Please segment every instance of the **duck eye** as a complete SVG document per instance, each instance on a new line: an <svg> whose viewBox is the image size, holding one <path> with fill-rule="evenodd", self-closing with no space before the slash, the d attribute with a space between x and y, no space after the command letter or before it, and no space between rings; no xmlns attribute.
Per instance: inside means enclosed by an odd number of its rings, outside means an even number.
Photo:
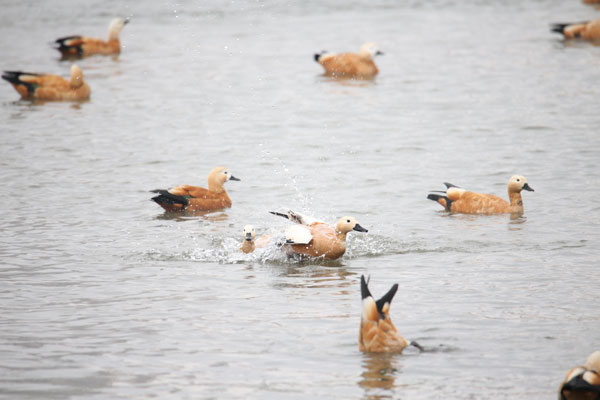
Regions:
<svg viewBox="0 0 600 400"><path fill-rule="evenodd" d="M520 178L519 180L517 177L516 182L520 182Z"/></svg>
<svg viewBox="0 0 600 400"><path fill-rule="evenodd" d="M348 223L352 222L348 219L347 222Z"/></svg>

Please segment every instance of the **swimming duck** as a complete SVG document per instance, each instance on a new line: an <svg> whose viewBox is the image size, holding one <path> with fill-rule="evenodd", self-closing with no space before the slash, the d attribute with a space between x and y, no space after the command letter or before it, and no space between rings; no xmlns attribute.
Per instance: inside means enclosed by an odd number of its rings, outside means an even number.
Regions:
<svg viewBox="0 0 600 400"><path fill-rule="evenodd" d="M563 34L566 39L570 39L579 38L589 40L591 41L600 40L600 19L577 23L558 23L552 24L551 31Z"/></svg>
<svg viewBox="0 0 600 400"><path fill-rule="evenodd" d="M534 191L528 184L526 180L523 176L515 175L510 178L508 185L508 192L510 203L500 197L490 194L482 194L465 190L449 183L444 183L447 188L445 195L430 194L426 197L431 200L435 201L444 206L447 211L458 213L473 214L490 214L513 213L523 213L523 204L521 194L521 190Z"/></svg>
<svg viewBox="0 0 600 400"><path fill-rule="evenodd" d="M600 399L600 351L596 351L587 358L585 365L572 368L567 374L563 382L560 387L558 400L596 400Z"/></svg>
<svg viewBox="0 0 600 400"><path fill-rule="evenodd" d="M239 181L241 180L233 176L227 168L223 167L216 167L210 173L208 177L208 189L200 187L187 185L183 185L167 190L160 189L152 190L151 192L160 194L150 199L161 206L167 211L209 211L222 209L231 207L232 203L223 186L226 181Z"/></svg>
<svg viewBox="0 0 600 400"><path fill-rule="evenodd" d="M321 221L315 219L289 210L286 214L275 212L271 212L272 214L284 217L298 224L289 227L285 232L285 242L284 246L288 254L297 254L305 256L320 257L330 260L336 259L342 256L346 250L346 239L347 235L350 231L369 232L364 228L352 217L342 217L337 223L335 228Z"/></svg>
<svg viewBox="0 0 600 400"><path fill-rule="evenodd" d="M262 248L266 246L270 240L272 236L263 234L256 241L256 235L254 227L251 225L245 225L243 232L243 236L244 238L240 250L245 253L252 253L257 248Z"/></svg>
<svg viewBox="0 0 600 400"><path fill-rule="evenodd" d="M38 100L48 100L59 101L63 100L70 101L85 100L90 97L91 90L89 86L83 79L83 74L81 69L76 65L71 65L71 80L67 80L57 75L32 73L17 71L4 71L2 78L9 82L22 97L23 99Z"/></svg>
<svg viewBox="0 0 600 400"><path fill-rule="evenodd" d="M375 77L378 73L378 69L373 60L374 56L383 54L377 47L376 43L366 43L361 46L358 54L354 53L329 53L323 52L314 55L315 61L322 65L325 70L326 75L337 77L358 78L366 79Z"/></svg>
<svg viewBox="0 0 600 400"><path fill-rule="evenodd" d="M129 18L114 18L109 25L109 33L108 42L102 39L85 37L79 35L60 38L55 41L56 49L61 52L63 58L74 57L83 57L98 54L105 55L120 54L120 44L119 35L124 25L129 22Z"/></svg>
<svg viewBox="0 0 600 400"><path fill-rule="evenodd" d="M389 313L391 302L398 289L398 284L394 284L390 290L382 297L379 300L375 301L368 288L368 283L361 274L361 285L362 313L359 334L359 350L367 352L384 353L390 352L397 353L401 353L405 347L411 345L416 347L423 351L424 349L417 342L407 340L399 334L390 317Z"/></svg>

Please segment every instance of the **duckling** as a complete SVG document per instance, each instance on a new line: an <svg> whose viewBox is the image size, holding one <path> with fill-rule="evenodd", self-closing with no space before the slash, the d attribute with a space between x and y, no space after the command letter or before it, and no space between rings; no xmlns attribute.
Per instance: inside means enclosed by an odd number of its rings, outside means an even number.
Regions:
<svg viewBox="0 0 600 400"><path fill-rule="evenodd" d="M465 190L449 183L444 183L447 188L445 195L429 194L427 198L437 202L450 212L470 214L498 214L505 213L522 214L524 210L521 194L521 190L534 191L528 184L526 179L522 176L516 175L510 178L508 185L508 192L510 203L500 197L490 194L482 194Z"/></svg>
<svg viewBox="0 0 600 400"><path fill-rule="evenodd" d="M551 25L551 31L554 32L563 34L566 39L572 39L579 38L591 41L600 40L600 19L577 23L556 23Z"/></svg>
<svg viewBox="0 0 600 400"><path fill-rule="evenodd" d="M594 351L587 359L585 365L572 368L567 374L559 390L559 400L595 400L600 399L600 351Z"/></svg>
<svg viewBox="0 0 600 400"><path fill-rule="evenodd" d="M160 189L153 190L150 192L160 194L151 199L169 212L176 211L211 211L232 207L232 202L224 188L224 183L228 181L240 181L240 179L234 177L226 167L216 167L210 173L208 177L208 189L200 187L188 185L182 185L168 190Z"/></svg>
<svg viewBox="0 0 600 400"><path fill-rule="evenodd" d="M348 233L352 231L365 232L369 231L364 228L352 217L342 217L334 227L313 218L289 210L287 214L275 212L270 212L272 214L284 217L298 224L288 228L285 233L285 244L283 245L288 254L297 254L302 256L319 257L329 260L334 260L342 256L346 250L346 238Z"/></svg>
<svg viewBox="0 0 600 400"><path fill-rule="evenodd" d="M129 18L114 18L109 25L109 34L108 41L101 39L79 36L80 35L60 38L55 41L56 49L61 52L63 58L76 57L84 57L97 54L108 55L119 54L121 50L119 36L122 29L129 21Z"/></svg>
<svg viewBox="0 0 600 400"><path fill-rule="evenodd" d="M373 78L379 73L378 69L373 60L373 57L384 54L379 51L376 44L370 42L363 44L360 48L359 53L329 53L323 52L314 55L315 61L322 65L325 70L325 74L330 76L351 78L368 79Z"/></svg>
<svg viewBox="0 0 600 400"><path fill-rule="evenodd" d="M17 71L4 71L2 78L12 84L15 90L21 95L23 99L34 100L57 101L77 101L89 99L91 92L89 85L83 79L83 73L80 67L75 64L71 66L71 76L69 81L57 75L32 73Z"/></svg>
<svg viewBox="0 0 600 400"><path fill-rule="evenodd" d="M387 353L401 353L407 346L412 345L423 351L423 347L416 342L407 340L399 334L390 317L389 313L391 302L398 289L398 284L394 284L390 290L381 298L375 301L368 288L368 283L361 274L361 284L362 314L359 335L359 350L364 352Z"/></svg>

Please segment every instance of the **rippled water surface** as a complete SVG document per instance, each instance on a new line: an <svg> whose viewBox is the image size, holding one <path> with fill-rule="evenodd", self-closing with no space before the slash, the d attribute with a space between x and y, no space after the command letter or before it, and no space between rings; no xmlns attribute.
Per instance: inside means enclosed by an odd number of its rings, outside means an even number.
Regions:
<svg viewBox="0 0 600 400"><path fill-rule="evenodd" d="M0 398L15 399L265 398L552 399L565 372L600 347L599 260L600 48L587 43L566 43L548 30L548 23L599 18L600 11L575 1L488 2L484 1L328 2L131 2L123 1L42 3L8 0L0 13L1 68L67 74L68 66L48 44L57 37L78 33L102 37L112 16L133 16L122 32L123 53L118 58L94 57L78 61L92 89L92 100L80 104L23 102L5 81L0 88L1 145ZM346 256L334 262L290 262L273 247L247 256L238 251L243 225L250 223L261 233L280 234L288 224L267 212L289 208L332 222L344 215L354 215L370 233L351 233ZM390 311L401 334L424 345L427 351L385 356L362 354L357 349L361 274L371 275L371 292L381 296L395 281L401 285ZM524 193L525 214L521 218L448 215L425 196L447 181L475 190L504 196L509 176L524 174L535 191ZM205 185L209 170L224 164L242 181L226 183L234 207L202 216L168 216L150 200L149 190L183 184ZM334 81L325 77L311 55L318 50L354 51L365 41L376 41L385 55L377 59L381 73L375 81Z"/></svg>

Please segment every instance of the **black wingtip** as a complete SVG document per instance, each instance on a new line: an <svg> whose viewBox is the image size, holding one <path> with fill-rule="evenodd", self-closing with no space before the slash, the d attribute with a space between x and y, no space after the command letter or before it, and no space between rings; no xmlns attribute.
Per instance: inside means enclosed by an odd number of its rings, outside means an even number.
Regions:
<svg viewBox="0 0 600 400"><path fill-rule="evenodd" d="M553 24L551 24L551 32L560 33L560 34L564 33L564 29L571 24L555 23Z"/></svg>
<svg viewBox="0 0 600 400"><path fill-rule="evenodd" d="M286 214L281 213L277 212L269 211L270 214L271 212L271 214L283 217L287 219L289 219L289 216Z"/></svg>
<svg viewBox="0 0 600 400"><path fill-rule="evenodd" d="M319 61L321 54L317 53L315 53L314 55L314 59L317 63Z"/></svg>
<svg viewBox="0 0 600 400"><path fill-rule="evenodd" d="M365 279L364 275L361 275L361 299L363 299L363 300L368 297L372 297L372 296L368 288L368 283Z"/></svg>
<svg viewBox="0 0 600 400"><path fill-rule="evenodd" d="M188 199L182 196L175 195L171 193L166 190L159 189L154 190L150 191L154 193L159 193L159 195L152 198L151 200L156 202L158 204L180 204L184 207L188 205Z"/></svg>
<svg viewBox="0 0 600 400"><path fill-rule="evenodd" d="M391 304L392 300L396 293L398 289L398 284L394 284L388 292L382 297L378 300L376 302L377 308L380 315L384 315L383 312L383 306L387 303Z"/></svg>
<svg viewBox="0 0 600 400"><path fill-rule="evenodd" d="M438 199L445 197L440 195L430 193L429 195L428 193L427 199L438 202L436 201L440 200Z"/></svg>
<svg viewBox="0 0 600 400"><path fill-rule="evenodd" d="M446 188L450 189L448 188L459 188L459 187L455 185L448 182L444 182L444 186L445 184Z"/></svg>

